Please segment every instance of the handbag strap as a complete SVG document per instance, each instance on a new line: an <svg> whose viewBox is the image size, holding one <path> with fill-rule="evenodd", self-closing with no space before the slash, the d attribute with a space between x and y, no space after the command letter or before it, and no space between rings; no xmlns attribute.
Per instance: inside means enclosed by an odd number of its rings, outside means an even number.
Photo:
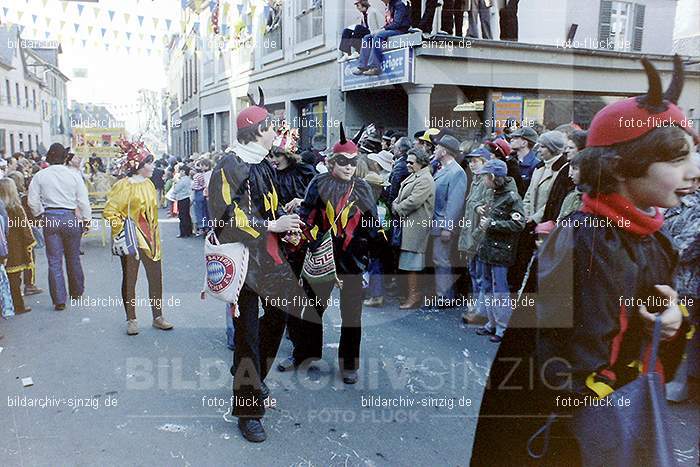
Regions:
<svg viewBox="0 0 700 467"><path fill-rule="evenodd" d="M659 345L660 345L661 329L661 318L657 315L654 321L654 327L652 337L651 348L651 352L647 374L655 371Z"/></svg>

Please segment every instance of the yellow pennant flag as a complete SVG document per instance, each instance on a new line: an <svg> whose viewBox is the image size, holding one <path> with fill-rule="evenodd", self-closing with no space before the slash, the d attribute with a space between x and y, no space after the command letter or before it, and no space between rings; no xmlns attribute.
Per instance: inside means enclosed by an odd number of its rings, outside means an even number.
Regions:
<svg viewBox="0 0 700 467"><path fill-rule="evenodd" d="M87 27L88 31L88 35L91 35L94 28L93 26L89 26Z"/></svg>
<svg viewBox="0 0 700 467"><path fill-rule="evenodd" d="M94 8L93 6L93 12L96 20L99 16L100 11L99 7L95 6Z"/></svg>
<svg viewBox="0 0 700 467"><path fill-rule="evenodd" d="M45 8L48 2L48 0L43 0L43 5Z"/></svg>
<svg viewBox="0 0 700 467"><path fill-rule="evenodd" d="M124 13L124 15L125 23L129 23L130 18L130 14L126 13Z"/></svg>
<svg viewBox="0 0 700 467"><path fill-rule="evenodd" d="M119 36L119 31L115 30L114 32L114 36L115 40L118 40Z"/></svg>
<svg viewBox="0 0 700 467"><path fill-rule="evenodd" d="M61 1L63 12L65 13L67 9L68 5L68 2L63 1L62 3Z"/></svg>
<svg viewBox="0 0 700 467"><path fill-rule="evenodd" d="M47 28L50 28L51 22L51 18L47 17L45 19Z"/></svg>
<svg viewBox="0 0 700 467"><path fill-rule="evenodd" d="M19 22L21 20L24 13L23 11L18 11L17 14L17 18Z"/></svg>
<svg viewBox="0 0 700 467"><path fill-rule="evenodd" d="M65 26L66 22L66 21L61 20L60 23L60 30L63 30Z"/></svg>
<svg viewBox="0 0 700 467"><path fill-rule="evenodd" d="M157 29L159 22L158 18L155 17L151 20L153 20L154 28L155 29Z"/></svg>

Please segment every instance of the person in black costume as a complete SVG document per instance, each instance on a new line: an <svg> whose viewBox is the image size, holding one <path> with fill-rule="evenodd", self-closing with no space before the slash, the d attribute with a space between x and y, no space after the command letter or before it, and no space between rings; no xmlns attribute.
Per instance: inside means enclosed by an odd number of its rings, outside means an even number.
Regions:
<svg viewBox="0 0 700 467"><path fill-rule="evenodd" d="M549 235L539 252L539 290L534 321L532 310L516 310L492 366L480 411L471 460L472 466L519 465L581 466L586 455L617 452L621 446L580 446L567 418L577 411L557 405L557 396L576 399L582 407L584 398L602 399L649 370L650 329L658 315L662 325L659 359L655 368L666 382L671 379L682 357L689 328L686 308L675 301L677 294L671 287L677 255L664 229L661 210L678 204L700 172L691 159L693 143L700 140L676 104L682 81L682 64L677 57L672 87L662 96L659 73L643 58L651 86L648 94L607 105L592 120L581 164L581 180L584 191L583 207L563 220ZM620 122L627 120L673 122L673 126L626 128ZM639 303L651 295L664 298L665 305L656 308ZM650 465L633 459L624 459L631 465Z"/></svg>
<svg viewBox="0 0 700 467"><path fill-rule="evenodd" d="M273 126L274 117L264 108L264 97L260 89L260 104L256 105L250 96L251 106L241 111L237 117L238 141L217 164L210 178L208 208L220 243L243 242L249 249L248 271L234 311L235 347L231 371L234 377L232 414L238 418L238 426L244 438L252 442L262 442L267 438L261 420L265 412L264 402L267 392L264 380L275 357L283 334L286 321L283 310L272 306L276 298L292 304L295 280L290 265L283 260L279 233L300 232L301 223L298 215L285 213L279 199L279 188L276 171L266 157L276 135ZM262 318L258 318L260 301L265 312Z"/></svg>
<svg viewBox="0 0 700 467"><path fill-rule="evenodd" d="M327 160L329 171L314 178L308 188L300 209L300 215L305 225L305 236L310 241L309 248L315 248L326 232L331 231L333 244L333 254L339 281L342 286L340 292L340 310L342 321L338 357L344 383L351 384L357 383L361 335L362 292L362 275L367 268L369 260L369 249L378 241L379 221L372 190L367 182L355 175L358 159L356 143L346 140L341 123L341 140L333 146L333 153ZM312 294L312 306L305 307L302 344L294 347L294 360L301 362L307 359L320 359L323 345L322 317L336 281L332 280L307 284Z"/></svg>

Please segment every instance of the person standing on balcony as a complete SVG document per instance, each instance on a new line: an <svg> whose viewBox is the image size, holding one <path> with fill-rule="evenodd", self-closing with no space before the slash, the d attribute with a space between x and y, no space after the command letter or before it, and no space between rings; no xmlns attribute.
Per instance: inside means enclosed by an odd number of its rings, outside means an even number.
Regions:
<svg viewBox="0 0 700 467"><path fill-rule="evenodd" d="M492 35L490 21L490 9L492 5L492 0L467 0L469 19L469 27L467 36L473 38L479 38L479 22L481 27L481 39L492 39Z"/></svg>
<svg viewBox="0 0 700 467"><path fill-rule="evenodd" d="M377 33L383 26L380 12L370 4L369 0L355 0L354 5L360 13L360 23L344 29L342 33L339 49L341 53L337 63L343 63L346 61L355 59L359 57L362 44L362 38L369 34Z"/></svg>
<svg viewBox="0 0 700 467"><path fill-rule="evenodd" d="M381 74L382 56L383 47L386 46L387 40L390 37L406 33L410 26L410 18L407 6L400 0L381 0L387 5L385 13L385 22L384 27L375 33L364 36L362 40L362 46L359 58L358 67L353 70L353 74L375 76Z"/></svg>

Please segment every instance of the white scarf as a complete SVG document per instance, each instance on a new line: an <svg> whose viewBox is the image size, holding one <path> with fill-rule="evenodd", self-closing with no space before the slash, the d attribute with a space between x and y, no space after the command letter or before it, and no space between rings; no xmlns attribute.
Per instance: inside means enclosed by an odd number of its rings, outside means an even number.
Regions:
<svg viewBox="0 0 700 467"><path fill-rule="evenodd" d="M253 142L243 145L237 142L235 142L232 149L239 158L245 162L251 164L258 164L266 157L269 151L257 143Z"/></svg>

